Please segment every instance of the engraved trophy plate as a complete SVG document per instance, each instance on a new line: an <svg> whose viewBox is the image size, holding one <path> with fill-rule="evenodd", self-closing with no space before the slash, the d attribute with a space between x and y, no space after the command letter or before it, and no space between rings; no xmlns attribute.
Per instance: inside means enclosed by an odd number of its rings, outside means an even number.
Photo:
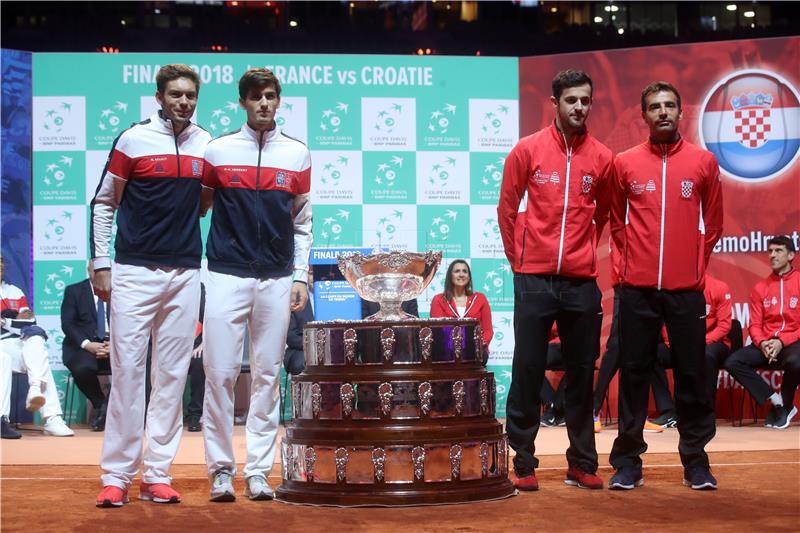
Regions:
<svg viewBox="0 0 800 533"><path fill-rule="evenodd" d="M414 476L416 480L422 480L424 477L424 472L425 450L422 446L417 446L412 449L412 459L414 471Z"/></svg>
<svg viewBox="0 0 800 533"><path fill-rule="evenodd" d="M452 479L457 480L460 478L461 472L462 450L463 452L462 445L456 444L451 446L449 455L450 457L451 471Z"/></svg>
<svg viewBox="0 0 800 533"><path fill-rule="evenodd" d="M345 330L343 335L344 339L345 353L345 359L348 364L352 364L355 360L355 356L358 342L356 329L348 328L350 329Z"/></svg>
<svg viewBox="0 0 800 533"><path fill-rule="evenodd" d="M343 416L348 417L351 415L353 407L353 401L355 397L355 394L353 385L349 383L345 383L340 386L340 394L342 409Z"/></svg>
<svg viewBox="0 0 800 533"><path fill-rule="evenodd" d="M344 481L346 478L346 471L349 455L347 449L343 447L335 449L335 457L336 473L338 481Z"/></svg>
<svg viewBox="0 0 800 533"><path fill-rule="evenodd" d="M453 383L452 388L452 392L455 403L455 409L457 414L460 415L463 413L464 407L464 400L465 394L464 385L463 381L460 380Z"/></svg>
<svg viewBox="0 0 800 533"><path fill-rule="evenodd" d="M383 357L386 362L391 361L394 354L395 338L395 334L393 328L385 328L381 331L380 335L382 350Z"/></svg>
<svg viewBox="0 0 800 533"><path fill-rule="evenodd" d="M480 382L479 388L480 400L480 414L487 414L489 410L488 396L488 392L489 386L486 378L482 378Z"/></svg>
<svg viewBox="0 0 800 533"><path fill-rule="evenodd" d="M429 415L431 407L431 401L433 397L432 387L429 382L424 382L419 385L418 389L418 393L420 404L421 411L423 415Z"/></svg>
<svg viewBox="0 0 800 533"><path fill-rule="evenodd" d="M293 446L284 440L282 443L282 458L283 478L287 480L292 479L292 475L294 471L294 465Z"/></svg>
<svg viewBox="0 0 800 533"><path fill-rule="evenodd" d="M314 382L311 386L311 392L312 410L313 416L315 419L319 417L322 396L320 384Z"/></svg>
<svg viewBox="0 0 800 533"><path fill-rule="evenodd" d="M388 253L374 253L366 256L358 252L340 254L337 258L339 268L345 278L356 291L362 299L379 303L381 308L375 315L369 316L366 320L406 320L415 318L401 310L401 302L418 297L431 281L441 261L442 251L420 253L395 251Z"/></svg>
<svg viewBox="0 0 800 533"><path fill-rule="evenodd" d="M380 399L381 407L381 411L384 416L388 416L391 410L392 401L393 397L393 389L391 384L387 382L383 382L379 387L378 392Z"/></svg>
<svg viewBox="0 0 800 533"><path fill-rule="evenodd" d="M374 471L374 477L376 481L381 482L384 480L384 468L386 457L386 451L382 448L374 448L372 452L372 460Z"/></svg>

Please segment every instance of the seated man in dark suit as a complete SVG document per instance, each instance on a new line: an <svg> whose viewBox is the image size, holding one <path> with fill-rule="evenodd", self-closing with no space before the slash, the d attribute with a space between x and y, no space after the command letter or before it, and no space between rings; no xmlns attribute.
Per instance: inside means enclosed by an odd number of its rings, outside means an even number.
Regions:
<svg viewBox="0 0 800 533"><path fill-rule="evenodd" d="M92 431L103 431L105 426L107 399L101 388L98 377L98 370L110 370L109 360L108 313L107 305L94 294L90 279L83 281L66 287L61 308L61 324L64 335L62 350L63 363L71 372L78 388L90 401L94 409L94 414L90 422Z"/></svg>

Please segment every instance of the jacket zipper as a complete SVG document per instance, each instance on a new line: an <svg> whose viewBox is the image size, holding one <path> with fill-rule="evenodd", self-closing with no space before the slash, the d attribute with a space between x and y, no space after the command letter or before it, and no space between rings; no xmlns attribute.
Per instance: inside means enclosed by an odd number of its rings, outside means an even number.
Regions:
<svg viewBox="0 0 800 533"><path fill-rule="evenodd" d="M178 144L178 138L179 134L175 133L174 128L173 126L173 134L176 153L177 169L177 176L179 179L181 175L180 166L180 156Z"/></svg>
<svg viewBox="0 0 800 533"><path fill-rule="evenodd" d="M562 215L561 228L559 244L559 248L556 275L560 274L563 256L564 237L568 203L568 199L570 179L570 174L572 147L566 143L568 142L562 132L562 137L565 143L567 155L566 176L564 195L564 203Z"/></svg>
<svg viewBox="0 0 800 533"><path fill-rule="evenodd" d="M780 330L774 335L777 337L779 332L781 332L784 330L786 322L784 315L783 309L784 301L784 276L780 276L780 315L782 320L782 324Z"/></svg>
<svg viewBox="0 0 800 533"><path fill-rule="evenodd" d="M662 286L663 268L664 244L665 209L666 190L666 182L667 152L666 147L664 145L662 155L662 166L661 195L661 209L660 232L660 245L659 254L658 277L657 289L661 290Z"/></svg>
<svg viewBox="0 0 800 533"><path fill-rule="evenodd" d="M257 243L261 246L261 234L260 229L261 229L259 213L259 199L260 177L260 168L262 152L264 131L260 131L258 141L258 155L257 162L256 185L256 192L254 196L255 200L255 207L254 211L257 228Z"/></svg>

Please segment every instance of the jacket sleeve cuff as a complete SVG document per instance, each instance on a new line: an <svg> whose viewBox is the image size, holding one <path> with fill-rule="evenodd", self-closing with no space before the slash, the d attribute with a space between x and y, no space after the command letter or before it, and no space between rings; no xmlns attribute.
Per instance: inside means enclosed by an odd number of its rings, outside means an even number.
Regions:
<svg viewBox="0 0 800 533"><path fill-rule="evenodd" d="M106 256L104 257L97 257L92 260L92 266L95 271L107 269L111 269L111 261L110 257Z"/></svg>

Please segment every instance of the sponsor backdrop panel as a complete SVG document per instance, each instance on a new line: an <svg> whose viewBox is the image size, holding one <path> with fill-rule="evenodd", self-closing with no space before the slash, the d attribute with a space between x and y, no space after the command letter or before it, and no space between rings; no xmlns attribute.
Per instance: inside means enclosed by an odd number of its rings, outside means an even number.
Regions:
<svg viewBox="0 0 800 533"><path fill-rule="evenodd" d="M56 330L64 286L84 279L90 204L115 138L132 124L148 117L157 110L155 76L160 65L177 62L190 64L200 75L202 83L194 120L216 137L237 130L247 118L238 101L238 79L251 65L272 68L284 86L277 121L283 131L307 144L313 153L312 189L315 247L369 246L409 251L442 249L445 257L440 274L419 301L421 313L427 314L432 296L443 289L444 271L451 260L462 256L474 263L480 259L475 289L484 291L498 310L509 310L510 273L503 254L497 252L495 209L504 158L519 137L518 64L517 58L204 54L42 54L33 54L33 167L34 259L36 312ZM53 367L61 371L60 329L49 342ZM513 334L504 335L502 369L509 365ZM204 240L212 216L200 221Z"/></svg>
<svg viewBox="0 0 800 533"><path fill-rule="evenodd" d="M710 274L729 283L732 290L733 315L746 329L749 324L749 295L755 283L770 272L766 256L766 238L785 233L793 238L797 247L800 239L800 119L800 37L782 38L632 49L520 59L520 132L524 137L552 121L551 107L547 104L553 74L565 68L579 68L588 72L594 83L594 102L588 121L589 130L616 154L646 140L647 130L641 116L640 97L642 89L652 80L665 80L673 83L681 93L683 114L681 133L690 141L704 146L715 154L721 169L725 212L723 236L717 244L710 262ZM610 283L606 229L599 252L604 311L604 336L609 332L613 297ZM730 402L723 398L716 401L720 414L725 414ZM726 373L720 372L720 390L730 390ZM616 405L616 394L612 394L611 407Z"/></svg>

